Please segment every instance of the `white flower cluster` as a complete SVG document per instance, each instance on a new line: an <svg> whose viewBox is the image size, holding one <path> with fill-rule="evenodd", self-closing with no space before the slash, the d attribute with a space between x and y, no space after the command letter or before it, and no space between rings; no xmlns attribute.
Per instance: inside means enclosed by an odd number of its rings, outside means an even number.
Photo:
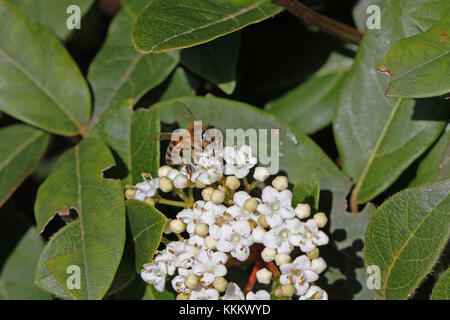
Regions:
<svg viewBox="0 0 450 320"><path fill-rule="evenodd" d="M327 299L327 292L312 284L326 268L326 263L319 255L318 247L328 243L328 236L320 230L326 223L327 219L324 213L318 213L311 217L311 210L308 204L299 204L293 209L292 202L293 193L288 189L288 179L284 176L279 176L272 180L272 186L265 186L260 197L251 197L251 191L270 176L266 167L255 167L253 175L254 182L248 184L247 177L257 161L248 145L240 147L226 147L221 156L226 163L206 151L199 158L192 173L188 173L186 168L179 170L166 166L161 167L158 172L159 178L149 178L144 175L144 181L128 189L127 197L155 204L153 198L159 189L164 192L175 191L195 187L202 188L202 200L193 201L177 214L176 219L170 220L166 231L175 233L180 240L168 243L164 250L158 252L151 263L144 265L141 275L146 282L153 284L158 291L164 291L167 277L172 277L171 283L173 288L178 294L177 299L266 300L275 297L290 299L295 295L301 300L308 299ZM255 263L255 279L249 279L253 284L243 292L238 285L225 279L228 267L235 264ZM270 293L262 289L255 293L251 291L255 281L267 285L274 281L279 285ZM291 256L294 252L297 256L293 261ZM239 190L242 184L245 190Z"/></svg>

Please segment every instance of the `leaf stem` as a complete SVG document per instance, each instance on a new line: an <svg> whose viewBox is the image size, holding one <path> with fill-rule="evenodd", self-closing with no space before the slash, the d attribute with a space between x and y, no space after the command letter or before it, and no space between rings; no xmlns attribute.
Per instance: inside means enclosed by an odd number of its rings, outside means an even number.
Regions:
<svg viewBox="0 0 450 320"><path fill-rule="evenodd" d="M185 202L172 200L161 198L155 201L160 204L163 204L180 207L184 207L185 208L189 206L190 204Z"/></svg>
<svg viewBox="0 0 450 320"><path fill-rule="evenodd" d="M317 27L323 31L333 36L348 42L356 44L359 44L362 38L363 34L359 31L354 28L335 20L328 17L322 15L309 8L303 4L295 0L273 0L276 4L281 6L288 10L291 13L306 22Z"/></svg>

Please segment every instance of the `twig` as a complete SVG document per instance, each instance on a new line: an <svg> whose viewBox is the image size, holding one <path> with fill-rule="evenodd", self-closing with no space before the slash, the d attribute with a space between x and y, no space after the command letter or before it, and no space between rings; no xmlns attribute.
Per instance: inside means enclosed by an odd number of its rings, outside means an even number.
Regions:
<svg viewBox="0 0 450 320"><path fill-rule="evenodd" d="M363 34L359 31L349 26L335 20L319 14L301 3L295 0L274 0L274 4L275 3L287 9L291 13L306 22L317 27L323 31L333 36L348 42L359 44L362 38Z"/></svg>

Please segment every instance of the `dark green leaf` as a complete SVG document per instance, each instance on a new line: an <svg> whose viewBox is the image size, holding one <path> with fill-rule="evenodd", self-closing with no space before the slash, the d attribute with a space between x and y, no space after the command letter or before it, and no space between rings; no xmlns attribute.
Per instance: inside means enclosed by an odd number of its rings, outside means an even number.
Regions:
<svg viewBox="0 0 450 320"><path fill-rule="evenodd" d="M16 118L51 132L64 135L74 135L85 132L85 127L89 120L91 106L89 89L77 66L58 39L46 28L40 25L31 24L24 15L15 7L5 0L0 0L0 18L2 25L0 32L0 110Z"/></svg>
<svg viewBox="0 0 450 320"><path fill-rule="evenodd" d="M315 181L311 183L301 183L296 185L293 190L293 198L292 203L293 207L300 203L305 203L309 204L313 212L316 212L318 209L319 201L320 187L318 181Z"/></svg>
<svg viewBox="0 0 450 320"><path fill-rule="evenodd" d="M160 98L160 101L186 96L194 96L194 90L191 86L188 78L183 68L178 67L174 73L170 82L167 88Z"/></svg>
<svg viewBox="0 0 450 320"><path fill-rule="evenodd" d="M112 283L116 271L121 259L125 241L125 212L122 187L120 181L106 179L102 177L102 172L114 164L113 157L105 144L98 140L89 138L63 154L56 164L52 173L39 188L35 205L35 214L38 230L42 230L50 219L57 213L62 214L68 212L69 208L73 208L79 214L79 229L81 233L81 241L75 242L73 234L70 238L70 244L63 241L50 242L47 246L53 245L58 248L47 250L60 251L62 245L66 251L60 254L44 260L45 265L52 275L71 297L79 299L98 299L102 298ZM81 289L69 290L66 281L69 276L66 272L67 268L72 265L78 266L81 271ZM61 230L55 237L61 234Z"/></svg>
<svg viewBox="0 0 450 320"><path fill-rule="evenodd" d="M270 17L281 11L281 7L274 5L271 0L217 0L213 1L195 0L152 0L139 16L133 27L132 35L135 46L137 50L144 53L159 52L177 48L184 48L204 43Z"/></svg>
<svg viewBox="0 0 450 320"><path fill-rule="evenodd" d="M450 298L450 269L447 269L439 278L435 286L431 295L430 300L449 300Z"/></svg>
<svg viewBox="0 0 450 320"><path fill-rule="evenodd" d="M146 289L145 294L143 298L143 300L175 300L175 299L174 295L170 292L166 291L160 292L156 290L153 286L154 285L148 285Z"/></svg>
<svg viewBox="0 0 450 320"><path fill-rule="evenodd" d="M144 264L151 262L154 254L160 243L163 231L167 221L164 215L154 207L141 201L135 200L126 200L127 214L135 246L136 270L139 272Z"/></svg>
<svg viewBox="0 0 450 320"><path fill-rule="evenodd" d="M0 206L2 206L5 202L23 181L26 178L34 171L43 155L48 145L49 139L49 135L42 131L27 125L22 124L19 124L0 129L0 140L4 142L0 146Z"/></svg>
<svg viewBox="0 0 450 320"><path fill-rule="evenodd" d="M450 178L416 188L407 189L398 193L383 203L374 214L367 229L364 255L367 266L376 265L381 269L381 288L378 292L387 299L406 299L412 295L420 283L431 270L436 263L449 238L450 232L450 198L449 194L450 188Z"/></svg>

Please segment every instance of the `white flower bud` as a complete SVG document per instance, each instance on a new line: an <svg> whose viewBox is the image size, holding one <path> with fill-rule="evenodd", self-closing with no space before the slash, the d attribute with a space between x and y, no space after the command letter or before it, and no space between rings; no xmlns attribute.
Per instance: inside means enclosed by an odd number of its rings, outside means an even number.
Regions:
<svg viewBox="0 0 450 320"><path fill-rule="evenodd" d="M266 180L270 175L270 174L267 168L265 167L256 167L254 173L253 178L258 181L262 182Z"/></svg>
<svg viewBox="0 0 450 320"><path fill-rule="evenodd" d="M180 171L176 169L172 168L167 172L166 177L170 179L170 180L174 180L177 175L180 174Z"/></svg>
<svg viewBox="0 0 450 320"><path fill-rule="evenodd" d="M187 293L179 293L176 298L176 300L190 300L190 295Z"/></svg>
<svg viewBox="0 0 450 320"><path fill-rule="evenodd" d="M150 205L154 206L155 204L155 200L153 198L149 197L145 199L144 202Z"/></svg>
<svg viewBox="0 0 450 320"><path fill-rule="evenodd" d="M252 238L255 243L263 243L264 236L266 232L265 229L259 226L252 230Z"/></svg>
<svg viewBox="0 0 450 320"><path fill-rule="evenodd" d="M174 187L178 189L182 189L187 188L188 184L189 181L185 175L180 173L174 178L173 183Z"/></svg>
<svg viewBox="0 0 450 320"><path fill-rule="evenodd" d="M275 261L278 266L280 266L284 264L289 263L291 262L291 258L290 255L283 253L284 254L279 254L275 256Z"/></svg>
<svg viewBox="0 0 450 320"><path fill-rule="evenodd" d="M196 289L199 283L199 280L197 275L191 274L185 280L185 286L190 289Z"/></svg>
<svg viewBox="0 0 450 320"><path fill-rule="evenodd" d="M274 260L277 254L276 250L268 247L265 247L261 254L262 259L266 262L270 262Z"/></svg>
<svg viewBox="0 0 450 320"><path fill-rule="evenodd" d="M223 203L223 202L225 198L225 193L221 191L215 189L211 195L211 201L215 204L219 204Z"/></svg>
<svg viewBox="0 0 450 320"><path fill-rule="evenodd" d="M173 169L172 167L165 165L163 166L158 169L158 176L161 177L167 176L168 172Z"/></svg>
<svg viewBox="0 0 450 320"><path fill-rule="evenodd" d="M298 218L303 219L307 218L309 217L311 213L311 209L309 205L307 204L298 204L295 209L295 212Z"/></svg>
<svg viewBox="0 0 450 320"><path fill-rule="evenodd" d="M318 212L313 216L314 220L319 228L322 228L327 224L328 220L324 212Z"/></svg>
<svg viewBox="0 0 450 320"><path fill-rule="evenodd" d="M272 182L273 187L279 191L282 191L287 189L288 187L288 180L286 176L277 176Z"/></svg>
<svg viewBox="0 0 450 320"><path fill-rule="evenodd" d="M287 297L292 297L294 295L295 291L295 289L293 285L291 284L286 284L282 286L281 287L281 295Z"/></svg>
<svg viewBox="0 0 450 320"><path fill-rule="evenodd" d="M206 247L212 250L215 250L218 242L217 240L212 238L211 236L207 236L204 240L204 243Z"/></svg>
<svg viewBox="0 0 450 320"><path fill-rule="evenodd" d="M207 236L209 232L209 226L203 223L197 223L195 227L195 234L201 237L203 237Z"/></svg>
<svg viewBox="0 0 450 320"><path fill-rule="evenodd" d="M270 283L272 279L272 273L266 268L262 268L256 273L256 277L259 283L266 284L270 284Z"/></svg>
<svg viewBox="0 0 450 320"><path fill-rule="evenodd" d="M172 228L171 230L170 224L172 220L173 219L168 219L165 225L163 232L164 234L168 234L172 233Z"/></svg>
<svg viewBox="0 0 450 320"><path fill-rule="evenodd" d="M323 272L327 267L325 260L321 257L314 259L311 261L311 265L310 269L316 273L319 274Z"/></svg>
<svg viewBox="0 0 450 320"><path fill-rule="evenodd" d="M170 222L170 227L171 231L178 234L184 232L186 228L185 224L182 221L175 219Z"/></svg>
<svg viewBox="0 0 450 320"><path fill-rule="evenodd" d="M209 201L211 200L211 196L214 190L212 187L207 187L203 189L201 195L202 193L203 200L205 201Z"/></svg>
<svg viewBox="0 0 450 320"><path fill-rule="evenodd" d="M244 206L245 209L250 212L255 212L257 207L259 203L258 202L255 198L250 198L245 201Z"/></svg>
<svg viewBox="0 0 450 320"><path fill-rule="evenodd" d="M227 280L223 277L216 277L213 283L214 289L215 289L219 292L225 292L226 290L227 284L228 284Z"/></svg>
<svg viewBox="0 0 450 320"><path fill-rule="evenodd" d="M126 199L134 199L135 195L137 190L135 189L128 189L125 191L125 195Z"/></svg>
<svg viewBox="0 0 450 320"><path fill-rule="evenodd" d="M159 181L159 186L160 190L166 193L172 191L173 189L173 185L172 180L167 177L161 177Z"/></svg>
<svg viewBox="0 0 450 320"><path fill-rule="evenodd" d="M257 220L257 221L261 227L266 228L268 227L268 222L267 224L266 216L264 215L260 215Z"/></svg>
<svg viewBox="0 0 450 320"><path fill-rule="evenodd" d="M239 188L240 187L240 183L239 179L238 179L234 176L228 176L226 179L225 185L228 189L233 190L235 190Z"/></svg>

